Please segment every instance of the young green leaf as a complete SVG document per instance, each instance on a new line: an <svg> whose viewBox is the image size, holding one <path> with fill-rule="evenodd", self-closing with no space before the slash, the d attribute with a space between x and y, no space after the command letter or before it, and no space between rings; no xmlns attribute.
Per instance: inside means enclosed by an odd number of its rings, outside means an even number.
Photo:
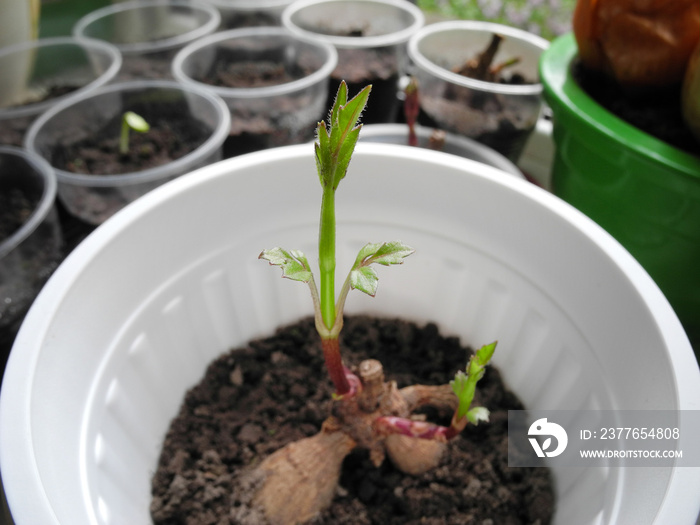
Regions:
<svg viewBox="0 0 700 525"><path fill-rule="evenodd" d="M147 121L142 117L136 113L130 111L124 112L124 119L129 127L133 130L139 132L143 133L149 131L150 127Z"/></svg>
<svg viewBox="0 0 700 525"><path fill-rule="evenodd" d="M372 268L367 266L365 267L361 267L353 270L350 275L350 283L351 287L373 297L375 296L378 285L378 277L375 270Z"/></svg>
<svg viewBox="0 0 700 525"><path fill-rule="evenodd" d="M454 379L449 383L453 391L458 398L459 404L456 414L456 419L460 420L465 417L469 417L469 409L474 397L477 382L483 377L486 366L492 357L496 347L497 342L482 346L470 359L466 369L466 374L460 370L456 374ZM480 411L476 411L471 413L471 417L478 419L484 414Z"/></svg>
<svg viewBox="0 0 700 525"><path fill-rule="evenodd" d="M129 131L133 130L143 134L151 129L147 121L139 115L131 111L128 111L123 114L119 143L119 150L122 155L127 154L129 150Z"/></svg>
<svg viewBox="0 0 700 525"><path fill-rule="evenodd" d="M469 422L474 425L478 425L480 421L488 422L490 414L489 410L484 407L474 407L468 411L466 416Z"/></svg>
<svg viewBox="0 0 700 525"><path fill-rule="evenodd" d="M345 176L351 157L358 139L361 126L358 122L368 100L371 86L367 86L359 93L349 101L347 101L347 85L342 81L335 102L330 115L330 131L325 122L320 122L317 131L318 141L315 146L317 168L322 186L334 190Z"/></svg>
<svg viewBox="0 0 700 525"><path fill-rule="evenodd" d="M259 259L267 260L272 265L281 267L284 278L302 282L309 282L313 277L307 258L301 251L295 250L288 251L278 247L269 250L265 250L259 255Z"/></svg>
<svg viewBox="0 0 700 525"><path fill-rule="evenodd" d="M386 266L394 264L402 264L404 258L415 252L412 248L398 241L378 243L370 243L364 246L359 252L354 265L350 273L350 284L352 288L359 290L371 296L375 296L378 283L378 277L374 269L370 267L374 263Z"/></svg>

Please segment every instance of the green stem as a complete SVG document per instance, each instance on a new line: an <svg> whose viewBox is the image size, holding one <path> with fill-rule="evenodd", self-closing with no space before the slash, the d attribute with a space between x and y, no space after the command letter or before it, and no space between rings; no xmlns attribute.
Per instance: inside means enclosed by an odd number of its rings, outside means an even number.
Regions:
<svg viewBox="0 0 700 525"><path fill-rule="evenodd" d="M128 154L129 149L129 126L127 122L126 118L122 118L121 135L120 133L119 150L122 155Z"/></svg>
<svg viewBox="0 0 700 525"><path fill-rule="evenodd" d="M321 216L319 232L319 258L320 280L320 302L322 318L327 328L331 329L335 322L336 313L335 306L335 268L336 264L335 257L336 233L335 210L335 192L333 188L324 186L321 209Z"/></svg>

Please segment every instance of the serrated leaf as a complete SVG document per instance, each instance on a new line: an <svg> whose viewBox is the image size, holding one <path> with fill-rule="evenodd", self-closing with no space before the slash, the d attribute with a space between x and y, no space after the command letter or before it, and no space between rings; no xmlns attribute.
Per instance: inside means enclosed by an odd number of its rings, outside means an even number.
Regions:
<svg viewBox="0 0 700 525"><path fill-rule="evenodd" d="M307 259L303 252L296 250L288 251L278 247L269 250L265 250L259 255L259 259L267 260L272 265L281 267L284 278L302 282L308 282L312 277L312 273Z"/></svg>
<svg viewBox="0 0 700 525"><path fill-rule="evenodd" d="M352 288L363 292L373 297L375 296L378 284L378 277L375 270L368 266L362 266L352 270L350 274L350 283Z"/></svg>
<svg viewBox="0 0 700 525"><path fill-rule="evenodd" d="M366 104L371 86L368 86L347 102L347 86L343 80L340 86L331 112L328 126L324 123L320 123L317 129L318 141L318 147L316 151L317 167L322 186L336 190L340 182L345 176L350 160L358 139L361 126L357 124L359 118Z"/></svg>
<svg viewBox="0 0 700 525"><path fill-rule="evenodd" d="M467 413L467 417L470 423L477 425L480 421L488 422L490 414L489 410L484 407L474 407Z"/></svg>
<svg viewBox="0 0 700 525"><path fill-rule="evenodd" d="M399 241L391 241L393 242L375 243L369 243L362 248L358 254L355 265L358 266L363 265L367 265L375 263L386 266L394 264L402 264L404 258L415 252L413 248Z"/></svg>
<svg viewBox="0 0 700 525"><path fill-rule="evenodd" d="M461 400L465 390L468 386L468 377L464 372L460 370L456 374L453 380L449 383L455 395Z"/></svg>
<svg viewBox="0 0 700 525"><path fill-rule="evenodd" d="M338 120L338 113L341 106L345 106L347 102L347 85L345 81L341 81L331 112L330 119L332 127Z"/></svg>
<svg viewBox="0 0 700 525"><path fill-rule="evenodd" d="M495 342L482 346L476 353L476 360L480 366L485 366L491 359L495 351L497 345L497 341L493 341Z"/></svg>
<svg viewBox="0 0 700 525"><path fill-rule="evenodd" d="M402 264L404 258L412 254L415 250L399 241L393 241L391 242L383 243L376 252L373 258L373 262L384 265L398 264Z"/></svg>
<svg viewBox="0 0 700 525"><path fill-rule="evenodd" d="M336 173L334 177L333 189L336 190L340 181L345 177L353 152L358 141L361 125L358 125L357 127L350 131L341 145L339 150L337 164Z"/></svg>
<svg viewBox="0 0 700 525"><path fill-rule="evenodd" d="M356 125L367 103L371 87L369 85L364 88L355 96L343 106L338 116L340 129L344 130L345 134Z"/></svg>

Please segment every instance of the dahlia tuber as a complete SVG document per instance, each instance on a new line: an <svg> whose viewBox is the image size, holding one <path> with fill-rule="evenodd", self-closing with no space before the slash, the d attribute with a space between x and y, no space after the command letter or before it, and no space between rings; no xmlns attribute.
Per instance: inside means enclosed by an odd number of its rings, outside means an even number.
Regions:
<svg viewBox="0 0 700 525"><path fill-rule="evenodd" d="M700 1L691 0L578 0L573 17L573 30L578 45L580 61L586 68L609 75L628 93L641 96L653 93L670 87L675 89L682 81L689 57L700 38Z"/></svg>

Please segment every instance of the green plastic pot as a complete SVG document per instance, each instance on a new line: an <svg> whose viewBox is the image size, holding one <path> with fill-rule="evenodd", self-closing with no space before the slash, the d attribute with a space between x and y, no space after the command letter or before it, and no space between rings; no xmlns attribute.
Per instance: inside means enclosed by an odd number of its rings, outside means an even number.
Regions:
<svg viewBox="0 0 700 525"><path fill-rule="evenodd" d="M700 158L671 146L645 133L615 116L594 101L581 89L572 76L572 64L576 61L578 49L573 34L569 33L556 38L541 57L539 66L544 98L552 109L555 152L552 170L552 189L554 193L592 218L608 231L638 260L660 287L672 305L688 334L697 354L700 350Z"/></svg>

